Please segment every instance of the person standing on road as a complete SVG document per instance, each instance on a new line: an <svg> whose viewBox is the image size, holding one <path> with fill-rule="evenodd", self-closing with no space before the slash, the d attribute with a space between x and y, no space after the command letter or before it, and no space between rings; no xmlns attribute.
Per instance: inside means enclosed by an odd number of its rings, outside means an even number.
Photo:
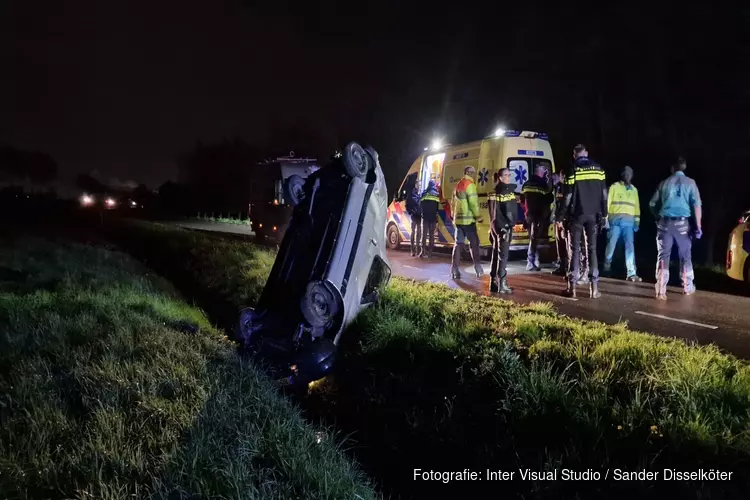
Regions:
<svg viewBox="0 0 750 500"><path fill-rule="evenodd" d="M559 263L559 267L551 274L558 276L567 276L569 267L569 261L572 251L570 233L564 226L564 203L565 175L563 171L553 174L555 201L554 223L555 233L556 249ZM579 285L588 284L588 272L589 272L587 252L580 252L580 273L581 277L578 281ZM588 248L586 234L584 231L583 236L583 244L584 248Z"/></svg>
<svg viewBox="0 0 750 500"><path fill-rule="evenodd" d="M588 151L584 145L580 144L574 148L574 160L572 170L566 180L563 216L565 225L570 231L572 252L569 261L566 295L575 298L580 272L581 241L585 231L589 266L590 298L598 298L602 295L598 290L599 273L596 249L598 231L606 224L608 214L607 199L608 193L604 171L599 165L588 158Z"/></svg>
<svg viewBox="0 0 750 500"><path fill-rule="evenodd" d="M620 236L624 240L625 248L625 259L627 272L626 279L630 281L639 282L643 280L636 274L634 242L634 233L639 230L640 220L640 204L638 190L632 185L633 169L629 166L625 166L622 173L622 181L611 184L608 194L609 229L605 253L604 272L610 272L613 256Z"/></svg>
<svg viewBox="0 0 750 500"><path fill-rule="evenodd" d="M509 168L503 168L498 172L499 178L494 190L488 196L488 206L490 217L490 237L492 244L490 279L490 292L512 293L512 289L507 284L507 265L513 226L515 225L517 209L515 195L516 184L511 184L511 174Z"/></svg>
<svg viewBox="0 0 750 500"><path fill-rule="evenodd" d="M412 191L409 195L406 202L406 210L411 219L410 244L411 256L417 256L420 252L419 246L421 241L421 231L422 225L420 205L420 198L419 187L416 183Z"/></svg>
<svg viewBox="0 0 750 500"><path fill-rule="evenodd" d="M431 258L434 246L434 235L437 224L438 211L440 199L438 191L434 180L431 179L428 184L420 199L420 205L423 225L422 230L421 250L420 257L424 258L427 257ZM429 247L426 243L429 235Z"/></svg>
<svg viewBox="0 0 750 500"><path fill-rule="evenodd" d="M545 177L546 169L542 166L537 166L533 176L522 186L521 197L525 207L525 215L529 233L529 245L527 255L527 271L540 271L539 252L539 244L543 238L548 238L549 224L551 213L551 207L555 197Z"/></svg>
<svg viewBox="0 0 750 500"><path fill-rule="evenodd" d="M461 249L465 240L469 239L471 257L474 265L476 276L480 277L484 274L480 263L479 240L476 223L482 221L479 215L479 208L477 191L474 179L476 171L473 166L466 166L464 170L464 176L456 185L453 192L451 207L451 212L455 229L452 257L452 279L461 279L460 268Z"/></svg>
<svg viewBox="0 0 750 500"><path fill-rule="evenodd" d="M670 274L669 269L672 246L676 243L678 247L683 291L683 295L692 295L696 290L694 283L694 272L692 264L692 237L700 239L702 235L702 204L699 190L695 181L684 174L687 167L685 159L680 156L672 169L672 175L661 182L650 201L649 206L657 222L657 247L658 253L656 271L656 299L667 300L666 292ZM695 229L691 230L691 218L694 214Z"/></svg>

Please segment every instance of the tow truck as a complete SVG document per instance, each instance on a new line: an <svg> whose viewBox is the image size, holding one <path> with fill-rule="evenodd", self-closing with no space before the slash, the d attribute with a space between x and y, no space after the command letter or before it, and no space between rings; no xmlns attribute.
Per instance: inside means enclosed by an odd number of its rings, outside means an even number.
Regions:
<svg viewBox="0 0 750 500"><path fill-rule="evenodd" d="M278 244L282 242L290 221L294 207L291 201L291 193L283 186L291 176L303 180L320 168L315 158L296 158L294 151L290 151L288 156L279 157L261 162L253 166L250 177L248 215L252 229L255 233L257 240L262 243L267 242Z"/></svg>

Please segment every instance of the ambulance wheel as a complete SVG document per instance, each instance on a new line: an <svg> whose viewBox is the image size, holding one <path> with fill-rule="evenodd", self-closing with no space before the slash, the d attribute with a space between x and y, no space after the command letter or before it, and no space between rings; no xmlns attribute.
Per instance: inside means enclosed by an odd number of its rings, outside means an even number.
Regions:
<svg viewBox="0 0 750 500"><path fill-rule="evenodd" d="M387 244L388 248L395 250L399 249L401 245L401 237L399 233L398 229L395 224L391 224L388 226L387 239Z"/></svg>
<svg viewBox="0 0 750 500"><path fill-rule="evenodd" d="M305 193L303 188L305 181L302 177L296 174L293 174L287 178L284 184L284 189L286 197L292 206L298 205L304 198Z"/></svg>
<svg viewBox="0 0 750 500"><path fill-rule="evenodd" d="M301 303L302 313L311 326L316 327L324 327L335 317L339 310L340 301L338 292L330 283L322 281L315 281L308 284L306 291Z"/></svg>
<svg viewBox="0 0 750 500"><path fill-rule="evenodd" d="M369 170L370 162L369 156L360 145L355 142L351 142L344 148L343 159L344 166L347 176L354 178L364 178Z"/></svg>

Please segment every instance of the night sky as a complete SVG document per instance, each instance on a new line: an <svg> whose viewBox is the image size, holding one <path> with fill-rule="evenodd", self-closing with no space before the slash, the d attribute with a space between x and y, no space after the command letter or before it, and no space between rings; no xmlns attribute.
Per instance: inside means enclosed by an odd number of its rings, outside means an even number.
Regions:
<svg viewBox="0 0 750 500"><path fill-rule="evenodd" d="M657 2L577 7L567 2L552 8L537 2L483 3L404 4L408 2L280 2L194 1L3 1L0 42L3 66L0 138L11 145L49 152L59 163L61 177L96 169L105 176L147 183L154 187L177 175L176 156L199 140L209 142L237 137L284 151L297 147L281 137L286 126L309 131L315 142L313 154L325 154L349 139L372 143L378 149L391 185L436 133L455 143L487 135L497 126L549 132L559 162L567 162L573 144L584 141L599 160L634 163L679 150L699 162L711 157L711 146L696 143L721 140L721 130L731 126L737 135L748 135L748 91L747 8L714 2L687 10ZM742 161L747 155L742 148L729 146L725 161Z"/></svg>

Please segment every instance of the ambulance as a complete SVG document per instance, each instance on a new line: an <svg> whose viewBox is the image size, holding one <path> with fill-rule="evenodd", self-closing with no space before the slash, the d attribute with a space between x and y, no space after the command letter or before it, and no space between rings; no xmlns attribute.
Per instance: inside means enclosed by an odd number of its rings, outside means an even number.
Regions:
<svg viewBox="0 0 750 500"><path fill-rule="evenodd" d="M406 212L406 200L416 184L421 194L430 180L434 180L440 194L439 215L435 238L435 247L452 247L454 243L454 228L450 212L450 205L454 188L463 176L465 167L471 165L477 172L475 180L478 194L481 221L477 225L482 256L486 258L491 247L490 238L490 223L488 207L488 194L493 192L499 169L506 167L511 170L511 179L514 184L518 206L517 223L514 227L510 251L527 250L529 242L529 232L523 227L524 210L520 203L521 188L539 166L544 167L547 180L551 184L551 174L557 171L547 134L529 131L497 130L494 135L480 140L462 144L428 148L412 164L388 208L387 215L387 240L389 248L398 249L403 244L409 244L412 229L410 216ZM553 260L549 255L554 248L554 225L550 223L548 241L541 241L540 248L544 260ZM468 243L464 244L464 251L468 252Z"/></svg>

